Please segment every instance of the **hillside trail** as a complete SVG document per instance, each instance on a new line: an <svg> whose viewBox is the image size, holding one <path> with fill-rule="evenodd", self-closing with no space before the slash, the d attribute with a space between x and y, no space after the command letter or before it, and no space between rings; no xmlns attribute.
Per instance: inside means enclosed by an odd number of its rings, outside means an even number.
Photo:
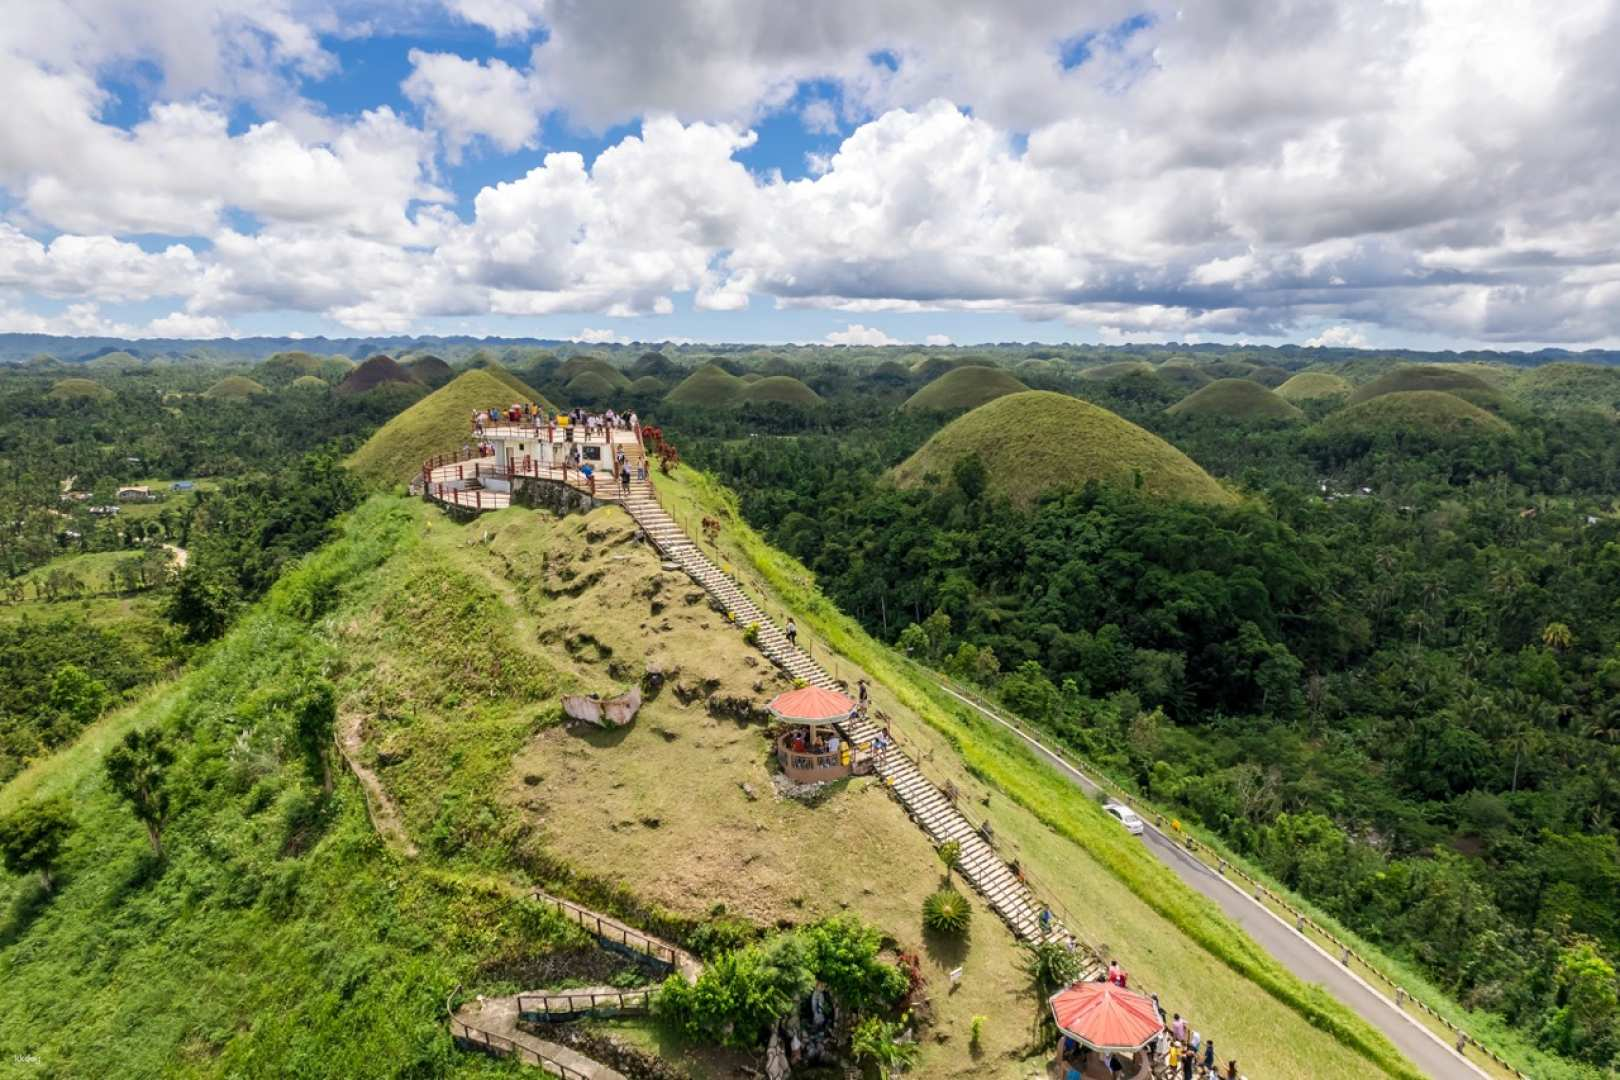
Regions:
<svg viewBox="0 0 1620 1080"><path fill-rule="evenodd" d="M365 798L368 815L374 828L390 848L410 859L417 858L418 850L404 826L398 808L375 773L361 762L360 757L364 745L363 734L364 714L359 712L343 712L340 717L334 740L344 760L361 785Z"/></svg>

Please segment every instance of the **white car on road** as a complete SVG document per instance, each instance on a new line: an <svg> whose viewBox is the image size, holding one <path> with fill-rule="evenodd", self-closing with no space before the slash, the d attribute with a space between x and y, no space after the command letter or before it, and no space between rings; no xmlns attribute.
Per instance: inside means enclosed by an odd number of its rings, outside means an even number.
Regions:
<svg viewBox="0 0 1620 1080"><path fill-rule="evenodd" d="M1104 805L1105 812L1116 818L1131 835L1141 835L1144 830L1144 822L1132 809L1120 803L1110 802Z"/></svg>

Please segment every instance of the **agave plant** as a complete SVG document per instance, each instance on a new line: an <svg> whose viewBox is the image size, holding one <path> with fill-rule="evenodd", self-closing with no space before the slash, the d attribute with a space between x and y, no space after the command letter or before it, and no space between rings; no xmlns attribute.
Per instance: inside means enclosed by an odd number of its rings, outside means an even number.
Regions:
<svg viewBox="0 0 1620 1080"><path fill-rule="evenodd" d="M967 898L956 889L947 887L939 890L927 897L922 907L922 918L925 928L936 932L960 936L966 933L971 919L971 907Z"/></svg>

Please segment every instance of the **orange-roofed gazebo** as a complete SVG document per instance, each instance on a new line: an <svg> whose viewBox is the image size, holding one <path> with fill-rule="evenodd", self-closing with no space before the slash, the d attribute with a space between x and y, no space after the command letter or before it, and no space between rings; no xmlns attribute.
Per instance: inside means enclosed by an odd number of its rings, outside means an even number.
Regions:
<svg viewBox="0 0 1620 1080"><path fill-rule="evenodd" d="M780 720L790 723L809 724L830 724L847 719L855 711L856 702L846 694L811 686L781 693L768 704L769 711Z"/></svg>
<svg viewBox="0 0 1620 1080"><path fill-rule="evenodd" d="M1105 982L1078 982L1055 994L1048 1001L1059 1032L1102 1054L1130 1055L1138 1053L1156 1039L1163 1029L1163 1023L1152 1000L1145 995ZM1147 1075L1147 1062L1139 1059L1136 1068L1127 1070L1126 1076ZM1100 1075L1108 1075L1105 1067Z"/></svg>
<svg viewBox="0 0 1620 1080"><path fill-rule="evenodd" d="M768 704L768 711L789 727L775 739L778 759L787 778L800 783L817 783L841 779L851 774L854 748L845 744L834 731L828 736L819 729L848 719L856 711L856 701L843 693L810 686L781 693Z"/></svg>

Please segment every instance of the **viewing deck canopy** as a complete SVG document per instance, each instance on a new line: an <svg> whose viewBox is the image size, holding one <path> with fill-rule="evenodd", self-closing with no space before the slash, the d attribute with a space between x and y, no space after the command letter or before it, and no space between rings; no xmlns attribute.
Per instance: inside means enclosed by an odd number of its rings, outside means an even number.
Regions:
<svg viewBox="0 0 1620 1080"><path fill-rule="evenodd" d="M856 711L856 702L845 694L816 687L805 687L780 694L768 704L768 710L779 720L792 726L776 739L777 756L784 772L790 779L800 783L817 783L841 779L851 775L855 749L833 732L829 737L816 730L848 719Z"/></svg>
<svg viewBox="0 0 1620 1080"><path fill-rule="evenodd" d="M816 725L829 725L848 719L856 710L856 702L846 694L811 686L781 693L769 703L768 709L779 720L789 723Z"/></svg>

